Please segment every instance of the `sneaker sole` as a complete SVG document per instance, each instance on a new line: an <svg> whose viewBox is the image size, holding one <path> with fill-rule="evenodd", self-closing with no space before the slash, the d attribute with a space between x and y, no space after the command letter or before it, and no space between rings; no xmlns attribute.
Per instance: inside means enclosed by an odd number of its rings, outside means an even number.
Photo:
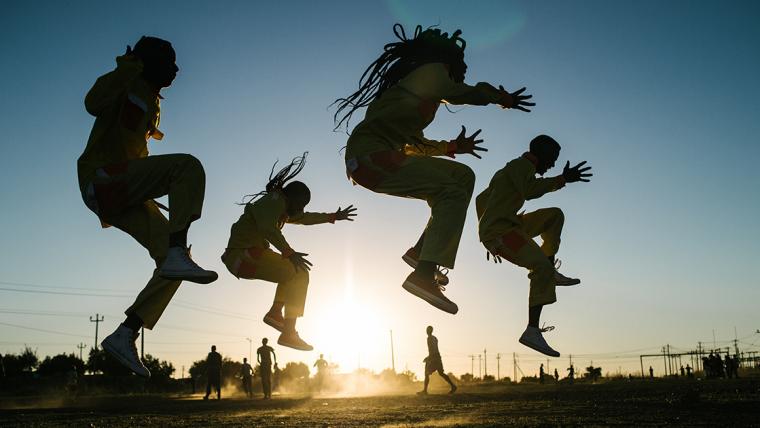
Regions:
<svg viewBox="0 0 760 428"><path fill-rule="evenodd" d="M557 354L556 355L540 349L538 347L534 347L533 345L528 342L523 340L522 337L519 339L519 343L523 344L523 345L532 349L538 352L551 357L559 357L560 353L556 351L553 351Z"/></svg>
<svg viewBox="0 0 760 428"><path fill-rule="evenodd" d="M413 283L405 280L402 286L405 290L418 297L424 300L433 306L445 312L452 314L456 314L458 311L457 305L452 302L447 302L428 293Z"/></svg>
<svg viewBox="0 0 760 428"><path fill-rule="evenodd" d="M435 273L436 280L439 284L444 286L448 285L449 281L448 277L439 272ZM412 258L406 254L402 255L402 260L409 266L415 269L417 268L417 262Z"/></svg>
<svg viewBox="0 0 760 428"><path fill-rule="evenodd" d="M277 331L282 332L284 328L284 324L275 320L275 319L265 316L263 320L265 324L266 324L272 327L277 330Z"/></svg>
<svg viewBox="0 0 760 428"><path fill-rule="evenodd" d="M185 273L181 272L173 272L160 272L159 275L162 279L170 280L183 281L187 281L200 284L208 284L218 280L218 276L215 272L213 275L203 276L189 276Z"/></svg>
<svg viewBox="0 0 760 428"><path fill-rule="evenodd" d="M313 350L313 346L304 347L300 347L294 344L292 344L282 341L278 339L278 345L289 347L289 348L298 350L303 351L311 351Z"/></svg>
<svg viewBox="0 0 760 428"><path fill-rule="evenodd" d="M145 378L150 378L150 374L149 370L147 376L136 371L131 367L131 363L117 352L115 348L111 346L110 342L105 340L101 342L102 348L106 351L122 365L130 370L138 376Z"/></svg>

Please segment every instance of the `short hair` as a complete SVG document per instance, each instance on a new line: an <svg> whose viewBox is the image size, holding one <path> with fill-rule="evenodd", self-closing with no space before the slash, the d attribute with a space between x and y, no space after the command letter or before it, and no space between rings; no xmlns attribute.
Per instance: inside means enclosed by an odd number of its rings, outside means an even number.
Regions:
<svg viewBox="0 0 760 428"><path fill-rule="evenodd" d="M262 344L266 345L268 341L268 339L267 338L263 338L262 340Z"/></svg>
<svg viewBox="0 0 760 428"><path fill-rule="evenodd" d="M530 152L535 154L549 148L559 151L561 147L558 142L551 137L547 135L541 134L532 139L529 146Z"/></svg>
<svg viewBox="0 0 760 428"><path fill-rule="evenodd" d="M135 45L133 51L135 55L143 60L152 59L162 55L169 49L173 49L171 43L165 40L156 37L148 36L142 36Z"/></svg>
<svg viewBox="0 0 760 428"><path fill-rule="evenodd" d="M426 330L428 334L429 333L432 333L433 329L433 327L431 326L427 326Z"/></svg>
<svg viewBox="0 0 760 428"><path fill-rule="evenodd" d="M216 346L214 345L212 345L211 350L214 351L216 350Z"/></svg>

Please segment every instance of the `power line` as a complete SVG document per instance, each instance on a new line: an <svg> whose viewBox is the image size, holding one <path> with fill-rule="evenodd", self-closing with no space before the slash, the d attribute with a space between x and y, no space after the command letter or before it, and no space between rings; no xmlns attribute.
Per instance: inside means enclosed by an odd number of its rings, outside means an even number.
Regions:
<svg viewBox="0 0 760 428"><path fill-rule="evenodd" d="M90 336L80 335L63 332L51 330L28 327L20 325L8 323L0 322L0 325L8 326L22 329L35 331L48 333L68 336L81 338L84 337L86 338Z"/></svg>

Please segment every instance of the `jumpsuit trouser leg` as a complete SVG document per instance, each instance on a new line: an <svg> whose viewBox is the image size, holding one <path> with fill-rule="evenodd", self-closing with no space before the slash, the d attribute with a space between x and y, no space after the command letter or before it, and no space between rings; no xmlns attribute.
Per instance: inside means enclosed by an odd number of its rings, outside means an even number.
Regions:
<svg viewBox="0 0 760 428"><path fill-rule="evenodd" d="M520 217L522 224L504 234L501 239L489 242L485 245L492 253L497 254L514 264L528 269L530 282L529 307L550 304L556 302L556 293L555 268L547 257L555 255L559 248L561 231L565 217L559 208L548 208L525 214ZM537 236L541 236L543 241L541 248L533 239Z"/></svg>
<svg viewBox="0 0 760 428"><path fill-rule="evenodd" d="M475 175L468 166L454 161L435 157L421 156L407 156L394 171L388 171L381 181L371 189L376 192L395 196L426 200L431 210L431 215L425 229L419 260L429 261L448 268L453 268L466 216L467 210L474 189Z"/></svg>

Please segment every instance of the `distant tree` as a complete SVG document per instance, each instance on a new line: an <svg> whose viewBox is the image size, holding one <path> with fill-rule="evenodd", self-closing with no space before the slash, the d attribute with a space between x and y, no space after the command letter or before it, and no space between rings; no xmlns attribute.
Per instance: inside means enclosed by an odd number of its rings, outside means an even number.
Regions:
<svg viewBox="0 0 760 428"><path fill-rule="evenodd" d="M20 354L6 354L3 358L3 366L7 377L12 377L21 375L24 373L32 372L39 364L39 360L36 353L36 350L33 350L27 345Z"/></svg>
<svg viewBox="0 0 760 428"><path fill-rule="evenodd" d="M590 366L586 368L586 373L585 371L584 377L591 380L592 382L596 382L601 376L601 367L595 367L591 364Z"/></svg>
<svg viewBox="0 0 760 428"><path fill-rule="evenodd" d="M417 377L415 373L411 371L407 370L406 370L400 374L398 374L407 378L409 382L415 382L417 381Z"/></svg>
<svg viewBox="0 0 760 428"><path fill-rule="evenodd" d="M474 380L474 376L470 373L464 373L460 378L460 380L464 383L472 383Z"/></svg>
<svg viewBox="0 0 760 428"><path fill-rule="evenodd" d="M42 376L49 376L64 375L70 372L70 370L75 366L77 374L82 375L85 369L85 362L72 353L70 354L61 353L52 357L48 356L40 363L36 373Z"/></svg>
<svg viewBox="0 0 760 428"><path fill-rule="evenodd" d="M310 374L309 367L305 363L301 362L288 362L280 375L282 382L286 382L290 380L296 380L306 378L308 378Z"/></svg>
<svg viewBox="0 0 760 428"><path fill-rule="evenodd" d="M148 368L151 373L150 383L167 383L175 371L173 364L167 361L160 360L147 353L142 361L144 365Z"/></svg>
<svg viewBox="0 0 760 428"><path fill-rule="evenodd" d="M222 384L231 381L241 372L242 364L241 362L234 361L227 357L223 356L222 363ZM193 362L189 370L190 376L197 380L201 380L201 383L205 382L207 371L207 363L205 357L204 359ZM259 371L258 364L254 369L255 376Z"/></svg>
<svg viewBox="0 0 760 428"><path fill-rule="evenodd" d="M496 380L494 379L496 378L492 375L486 375L483 377L483 381L488 382Z"/></svg>

